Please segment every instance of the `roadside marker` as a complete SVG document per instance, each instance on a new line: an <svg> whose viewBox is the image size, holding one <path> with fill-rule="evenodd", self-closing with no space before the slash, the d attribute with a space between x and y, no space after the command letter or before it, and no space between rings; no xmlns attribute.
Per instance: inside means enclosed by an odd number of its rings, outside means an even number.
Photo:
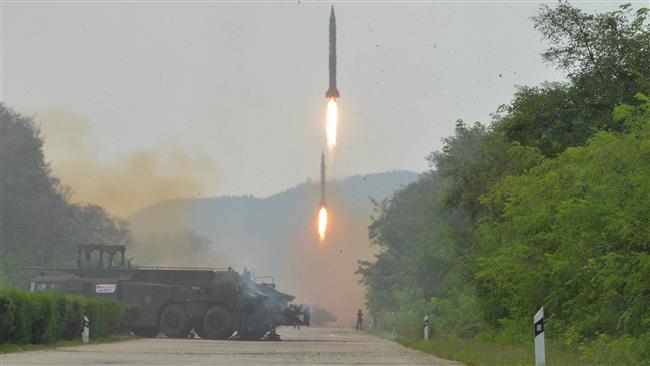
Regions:
<svg viewBox="0 0 650 366"><path fill-rule="evenodd" d="M89 321L88 317L84 315L83 325L82 338L82 343L88 343L89 341Z"/></svg>
<svg viewBox="0 0 650 366"><path fill-rule="evenodd" d="M535 366L545 366L545 354L544 331L544 318L543 305L539 310L534 316L533 322L534 326L535 342Z"/></svg>
<svg viewBox="0 0 650 366"><path fill-rule="evenodd" d="M425 315L424 320L423 329L424 327L423 333L424 331L424 340L428 340L429 338L429 319L428 315Z"/></svg>

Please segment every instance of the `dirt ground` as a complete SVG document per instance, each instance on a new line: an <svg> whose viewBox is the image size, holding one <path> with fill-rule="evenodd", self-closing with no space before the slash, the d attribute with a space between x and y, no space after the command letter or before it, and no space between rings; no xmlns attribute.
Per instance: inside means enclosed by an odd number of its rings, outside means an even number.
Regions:
<svg viewBox="0 0 650 366"><path fill-rule="evenodd" d="M197 339L170 339L166 338L142 339L113 343L61 348L39 351L7 354L0 356L0 366L19 365L459 365L459 364L406 348L396 343L363 333L348 329L322 328L303 328L299 330L291 328L282 328L278 332L284 340L280 342L217 341Z"/></svg>

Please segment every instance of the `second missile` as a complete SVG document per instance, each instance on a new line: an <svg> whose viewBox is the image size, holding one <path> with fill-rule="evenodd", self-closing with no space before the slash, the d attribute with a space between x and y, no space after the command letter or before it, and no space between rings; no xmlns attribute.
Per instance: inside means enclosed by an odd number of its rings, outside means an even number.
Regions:
<svg viewBox="0 0 650 366"><path fill-rule="evenodd" d="M325 159L325 155L323 152L321 155L321 207L325 207L326 205L326 174Z"/></svg>

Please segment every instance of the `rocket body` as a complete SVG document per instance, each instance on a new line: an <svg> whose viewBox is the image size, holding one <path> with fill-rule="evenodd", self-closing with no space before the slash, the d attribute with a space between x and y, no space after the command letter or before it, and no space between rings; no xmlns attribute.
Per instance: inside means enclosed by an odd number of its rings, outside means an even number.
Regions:
<svg viewBox="0 0 650 366"><path fill-rule="evenodd" d="M326 174L325 159L325 155L323 152L321 155L321 182L320 180L321 188L321 207L325 207L326 205Z"/></svg>
<svg viewBox="0 0 650 366"><path fill-rule="evenodd" d="M336 77L337 70L336 69L336 22L334 10L332 5L331 12L329 22L329 87L325 95L328 98L338 98L340 94L337 88Z"/></svg>

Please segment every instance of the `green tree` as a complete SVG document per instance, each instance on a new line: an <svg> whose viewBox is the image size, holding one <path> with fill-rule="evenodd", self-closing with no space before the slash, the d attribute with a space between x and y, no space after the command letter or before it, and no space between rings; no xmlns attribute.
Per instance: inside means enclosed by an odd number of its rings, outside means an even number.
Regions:
<svg viewBox="0 0 650 366"><path fill-rule="evenodd" d="M24 287L24 280L34 274L23 269L25 266L63 264L74 263L76 245L94 243L129 244L131 240L127 222L112 216L101 207L90 204L74 204L70 202L72 191L54 176L45 160L43 152L43 141L38 128L32 119L19 114L0 103L0 165L3 169L0 173L0 212L2 224L0 242L0 275L2 279L0 286Z"/></svg>
<svg viewBox="0 0 650 366"><path fill-rule="evenodd" d="M567 73L568 83L545 83L538 87L521 87L511 103L499 109L507 114L498 122L498 126L508 141L517 141L524 145L538 148L545 156L555 156L571 146L580 146L598 130L623 132L627 126L611 119L611 110L622 103L633 104L638 102L633 97L638 91L650 95L650 50L647 46L650 42L650 25L647 20L649 11L646 7L633 12L631 5L624 5L615 11L599 14L589 14L564 2L553 8L543 5L538 15L533 18L535 27L551 45L542 55L543 59Z"/></svg>
<svg viewBox="0 0 650 366"><path fill-rule="evenodd" d="M650 346L650 285L649 211L650 197L650 105L647 97L650 85L650 29L647 23L648 9L633 10L628 4L608 13L590 15L563 2L553 8L544 5L534 20L535 26L551 44L542 57L566 72L568 81L520 88L510 104L501 107L492 125L457 123L455 134L443 140L443 148L427 157L434 170L378 205L378 216L369 228L371 239L382 248L375 262L362 262L359 271L366 286L369 309L417 330L422 312L433 314L432 323L438 332L472 336L490 326L489 335L506 340L529 339L530 316L543 304L546 309L550 334L559 335L568 345L577 345L588 360L599 363L647 364Z"/></svg>
<svg viewBox="0 0 650 366"><path fill-rule="evenodd" d="M544 306L558 333L563 331L570 343L596 339L599 334L638 336L647 332L650 325L650 306L646 300L650 295L650 288L647 279L650 274L650 210L650 107L648 97L639 94L638 100L644 104L637 107L625 105L615 109L614 119L628 127L628 133L600 132L590 139L584 147L569 148L556 158L547 160L526 174L506 177L481 199L491 212L490 219L481 223L480 238L484 246L479 270L476 275L481 287L483 300L491 314L488 318L496 321L504 319L528 319L540 305Z"/></svg>

